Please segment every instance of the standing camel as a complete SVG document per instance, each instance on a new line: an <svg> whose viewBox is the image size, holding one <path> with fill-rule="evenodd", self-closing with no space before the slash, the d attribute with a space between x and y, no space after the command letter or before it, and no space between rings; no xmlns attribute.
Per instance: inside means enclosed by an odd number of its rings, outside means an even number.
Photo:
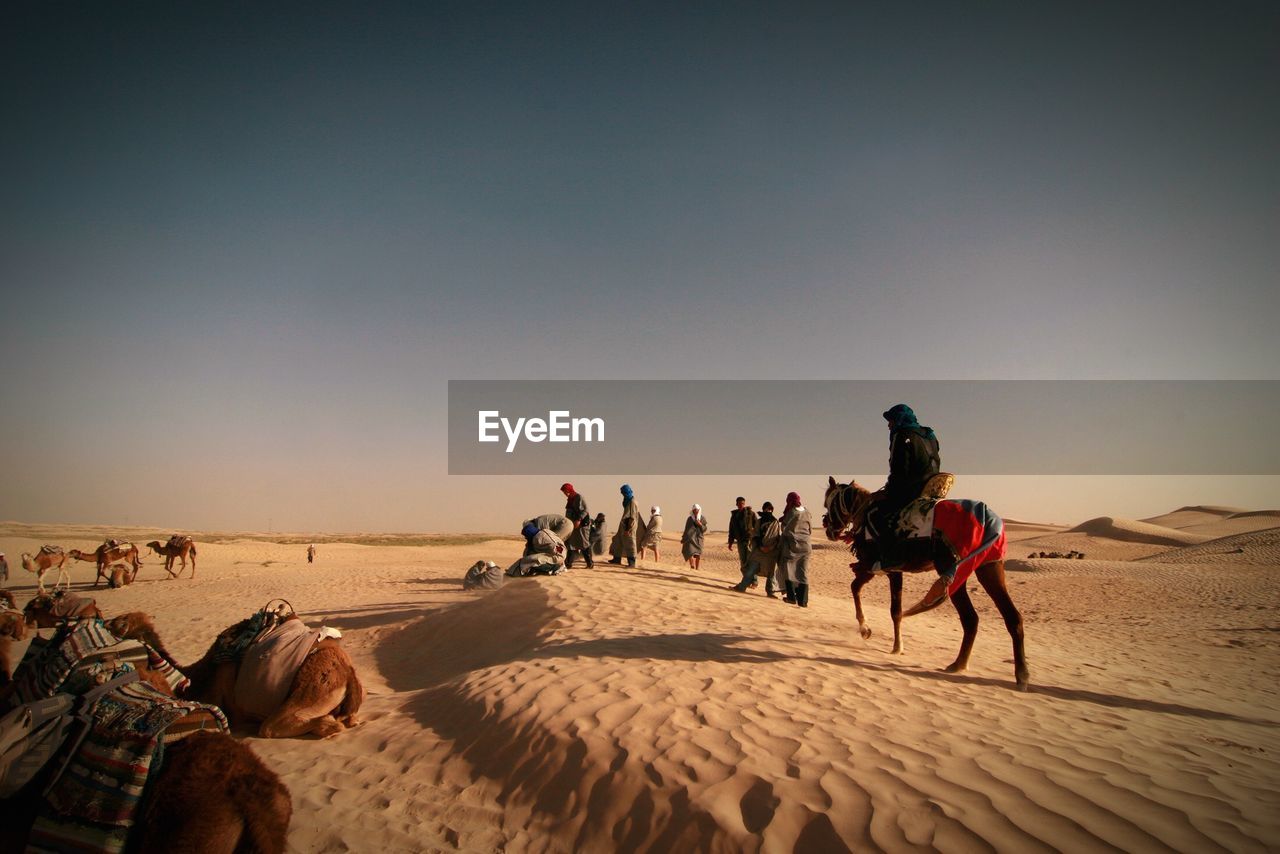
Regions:
<svg viewBox="0 0 1280 854"><path fill-rule="evenodd" d="M45 545L37 554L33 555L26 553L21 554L21 562L24 569L37 575L38 592L42 594L46 591L43 584L43 576L55 567L58 571L58 581L54 584L55 588L60 585L65 589L69 589L70 583L69 573L66 567L66 562L68 555L61 546Z"/></svg>
<svg viewBox="0 0 1280 854"><path fill-rule="evenodd" d="M136 546L130 542L121 543L111 540L104 543L93 552L86 553L73 548L67 553L73 559L83 561L92 561L96 563L97 575L93 586L97 588L100 582L106 581L110 587L110 574L106 571L109 565L118 561L126 561L132 566L133 570L126 583L132 583L142 563Z"/></svg>
<svg viewBox="0 0 1280 854"><path fill-rule="evenodd" d="M261 720L258 737L281 738L314 734L326 739L358 724L356 715L363 701L364 690L351 660L336 638L324 638L314 644L296 674L282 705L263 720L243 710L243 703L237 702L237 679L241 665L238 659L227 660L220 654L227 641L241 636L251 620L242 621L224 630L203 658L193 664L180 667L159 639L151 617L143 612L131 612L109 620L106 628L117 637L140 640L154 649L191 680L182 698L214 704L222 708L233 724ZM294 615L287 620L299 619Z"/></svg>
<svg viewBox="0 0 1280 854"><path fill-rule="evenodd" d="M167 543L162 544L157 540L150 541L145 545L156 554L165 558L164 568L171 578L178 578L186 568L188 553L191 558L191 577L194 578L196 567L196 545L190 536L183 537L174 535ZM172 569L175 558L181 561L180 568L176 574Z"/></svg>

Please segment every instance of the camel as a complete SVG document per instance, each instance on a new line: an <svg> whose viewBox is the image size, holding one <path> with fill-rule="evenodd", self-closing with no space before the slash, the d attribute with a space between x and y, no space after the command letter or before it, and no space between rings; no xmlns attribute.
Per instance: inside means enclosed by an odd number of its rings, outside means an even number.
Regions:
<svg viewBox="0 0 1280 854"><path fill-rule="evenodd" d="M291 795L284 784L246 744L223 732L199 731L165 746L162 765L147 784L127 849L138 852L178 851L205 854L250 851L260 854L279 854L286 850L286 837L292 813ZM13 818L0 823L0 851L23 851L30 831L41 808L43 773L6 802L6 812Z"/></svg>
<svg viewBox="0 0 1280 854"><path fill-rule="evenodd" d="M146 852L185 851L213 854L244 851L278 854L284 851L292 811L291 794L277 775L247 746L223 731L212 710L194 709L170 725L177 732L198 727L197 731L165 745L162 763L155 768L145 788L128 843L129 851ZM9 820L0 823L0 851L23 850L33 824L41 810L53 763L37 774L23 789L5 802ZM173 696L172 688L161 675L142 668L141 677L163 694ZM28 621L19 613L11 624L0 611L0 636L12 628L19 640ZM45 596L37 609L27 606L28 616L36 614L40 627L49 627L47 602L55 597Z"/></svg>
<svg viewBox="0 0 1280 854"><path fill-rule="evenodd" d="M27 625L38 629L55 628L69 621L93 618L101 619L103 615L98 608L94 599L66 593L40 594L27 603L23 611Z"/></svg>
<svg viewBox="0 0 1280 854"><path fill-rule="evenodd" d="M44 593L43 576L52 569L56 568L58 572L58 581L54 584L55 588L61 585L65 589L69 589L70 583L69 573L66 567L66 562L68 555L61 546L45 545L35 556L22 552L21 559L22 568L37 575L37 587L39 593Z"/></svg>
<svg viewBox="0 0 1280 854"><path fill-rule="evenodd" d="M239 851L279 854L286 850L286 837L292 813L291 795L281 780L249 747L223 731L200 730L164 747L162 764L147 783L128 844L128 850L140 852L183 851L216 854ZM23 851L32 826L41 810L47 765L24 789L6 801L6 813L10 819L0 823L0 851ZM210 717L209 711L197 710L176 722L180 725L194 716Z"/></svg>
<svg viewBox="0 0 1280 854"><path fill-rule="evenodd" d="M71 558L81 561L92 561L96 563L97 575L93 586L97 588L101 581L106 581L110 587L110 576L106 569L110 564L120 561L127 561L133 569L126 582L131 584L142 564L137 547L131 543L118 543L114 541L108 541L99 546L94 552L88 553L73 548L67 553Z"/></svg>
<svg viewBox="0 0 1280 854"><path fill-rule="evenodd" d="M0 687L7 685L11 679L11 647L13 643L25 639L27 626L25 614L18 610L12 594L6 590L0 590L0 599L7 603L7 607L0 609Z"/></svg>
<svg viewBox="0 0 1280 854"><path fill-rule="evenodd" d="M168 543L162 544L156 539L145 544L156 554L165 558L164 568L171 578L178 578L186 568L187 554L191 555L191 577L194 578L196 567L196 549L195 544L191 537L174 537ZM181 561L180 568L177 573L172 572L172 568L175 558Z"/></svg>
<svg viewBox="0 0 1280 854"><path fill-rule="evenodd" d="M326 739L358 724L356 715L363 701L364 690L349 656L336 639L324 638L313 646L296 675L284 704L259 724L258 736L265 738L285 738L313 734ZM151 617L143 612L131 612L109 620L105 626L118 637L140 640L153 648L191 680L183 698L214 704L222 708L233 725L257 720L236 703L235 689L240 663L234 660L216 660L215 653L220 646L217 640L199 661L189 665L179 665L160 640ZM220 640L236 637L247 624L247 620L229 627L219 636Z"/></svg>
<svg viewBox="0 0 1280 854"><path fill-rule="evenodd" d="M1008 591L1004 567L1004 540L1001 532L996 548L975 552L972 557L983 557L981 565L973 567L960 560L954 581L949 586L940 579L920 602L903 613L901 599L902 573L935 571L933 560L911 563L889 571L891 590L891 614L894 624L894 654L903 653L900 625L901 619L931 610L949 598L957 611L963 630L961 647L954 662L943 670L949 673L962 673L967 669L978 626L978 616L966 589L967 576L971 571L996 605L1011 636L1013 647L1015 680L1019 690L1026 690L1029 684L1029 668L1025 658L1023 620ZM838 483L830 476L824 503L827 511L823 518L825 532L829 540L849 542L856 553L859 542L866 543L865 516L874 495L852 480L847 484ZM864 640L872 635L864 619L859 593L862 587L875 576L873 572L862 560L850 565L856 575L851 586L860 633ZM966 519L974 542L981 540L982 527L975 518L956 513L955 519ZM981 505L973 505L979 508L1003 530L1003 522ZM962 505L966 503L942 498L937 504ZM940 535L934 532L935 544Z"/></svg>

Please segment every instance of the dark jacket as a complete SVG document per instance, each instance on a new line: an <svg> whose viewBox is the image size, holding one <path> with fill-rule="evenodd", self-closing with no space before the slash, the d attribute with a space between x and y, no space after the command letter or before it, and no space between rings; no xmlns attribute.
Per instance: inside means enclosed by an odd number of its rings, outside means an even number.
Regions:
<svg viewBox="0 0 1280 854"><path fill-rule="evenodd" d="M750 536L748 520L748 515L753 512L749 506L740 510L735 508L731 513L728 531L728 545L732 546L738 542L746 542Z"/></svg>
<svg viewBox="0 0 1280 854"><path fill-rule="evenodd" d="M588 507L584 497L580 494L576 493L567 499L564 515L575 527L565 539L566 546L574 550L585 550L590 548L590 519Z"/></svg>
<svg viewBox="0 0 1280 854"><path fill-rule="evenodd" d="M897 429L890 434L890 473L885 487L886 497L893 504L904 503L917 498L929 478L940 471L940 448L937 438L912 429Z"/></svg>

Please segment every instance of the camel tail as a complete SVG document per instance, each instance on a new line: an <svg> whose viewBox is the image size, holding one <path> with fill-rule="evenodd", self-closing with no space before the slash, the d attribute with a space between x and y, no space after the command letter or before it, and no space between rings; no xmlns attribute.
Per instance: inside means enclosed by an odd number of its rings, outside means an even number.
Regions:
<svg viewBox="0 0 1280 854"><path fill-rule="evenodd" d="M364 690L354 666L351 666L345 696L335 716L351 725L354 721L356 715L363 703L364 697Z"/></svg>

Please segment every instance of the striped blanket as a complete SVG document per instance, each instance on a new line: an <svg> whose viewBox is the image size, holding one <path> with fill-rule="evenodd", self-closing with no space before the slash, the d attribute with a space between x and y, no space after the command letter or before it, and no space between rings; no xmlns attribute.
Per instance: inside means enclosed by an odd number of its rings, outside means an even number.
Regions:
<svg viewBox="0 0 1280 854"><path fill-rule="evenodd" d="M137 641L119 639L107 630L102 619L88 619L61 629L49 640L34 638L13 676L18 702L24 703L47 698L60 691L77 695L128 667L145 662L149 668L162 674L172 690L180 694L190 682L173 665L149 647Z"/></svg>
<svg viewBox="0 0 1280 854"><path fill-rule="evenodd" d="M976 568L994 560L1004 559L1006 552L1006 540L1003 520L982 502L965 499L919 499L906 507L899 516L898 536L903 537L931 537L945 546L949 563L940 557L935 559L939 573L953 578L948 587L948 595L952 595L962 587Z"/></svg>
<svg viewBox="0 0 1280 854"><path fill-rule="evenodd" d="M123 852L151 771L161 765L164 746L201 729L228 730L227 719L216 706L175 700L145 682L133 682L105 695L93 709L93 724L66 769L46 798L46 803L30 834L28 851L80 851ZM177 720L197 711L205 712L192 727L183 727L181 732L169 732Z"/></svg>

